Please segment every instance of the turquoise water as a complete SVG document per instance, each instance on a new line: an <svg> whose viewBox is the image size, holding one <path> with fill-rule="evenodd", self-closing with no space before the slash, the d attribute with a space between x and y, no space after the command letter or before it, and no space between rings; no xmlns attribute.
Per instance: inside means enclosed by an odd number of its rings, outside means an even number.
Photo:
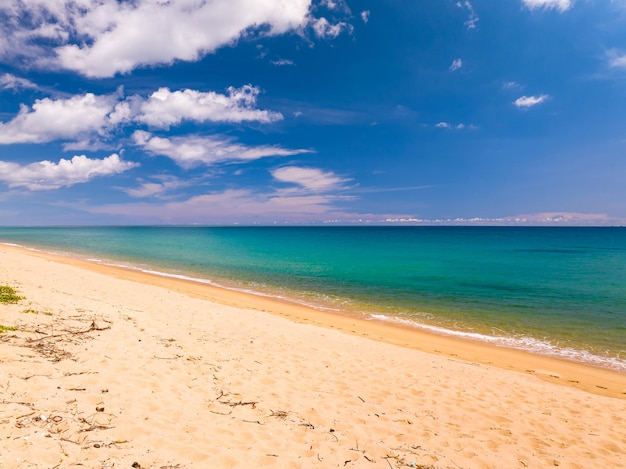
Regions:
<svg viewBox="0 0 626 469"><path fill-rule="evenodd" d="M403 227L154 227L0 228L0 242L16 244L171 275L197 279L233 288L289 298L335 311L377 319L400 322L435 331L595 364L626 372L626 228Z"/></svg>

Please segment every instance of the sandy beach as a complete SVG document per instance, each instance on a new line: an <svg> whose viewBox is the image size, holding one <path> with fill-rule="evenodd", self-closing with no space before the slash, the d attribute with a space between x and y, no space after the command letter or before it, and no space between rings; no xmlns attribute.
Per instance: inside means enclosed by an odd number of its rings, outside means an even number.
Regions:
<svg viewBox="0 0 626 469"><path fill-rule="evenodd" d="M14 287L23 298L16 304L0 304L0 325L10 328L0 335L0 468L115 468L342 467L387 468L407 467L462 468L626 467L626 375L587 366L315 310L290 303L8 246L0 246L0 284Z"/></svg>

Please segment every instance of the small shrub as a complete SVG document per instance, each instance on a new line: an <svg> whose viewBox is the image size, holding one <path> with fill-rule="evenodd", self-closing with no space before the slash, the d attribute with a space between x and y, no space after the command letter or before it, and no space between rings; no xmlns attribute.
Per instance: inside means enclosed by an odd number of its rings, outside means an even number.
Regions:
<svg viewBox="0 0 626 469"><path fill-rule="evenodd" d="M1 334L8 331L16 331L17 329L17 328L12 326L8 326L0 325L0 334Z"/></svg>
<svg viewBox="0 0 626 469"><path fill-rule="evenodd" d="M12 287L0 285L0 303L5 304L14 304L21 300L25 298L19 296L15 290Z"/></svg>
<svg viewBox="0 0 626 469"><path fill-rule="evenodd" d="M53 315L52 314L52 313L44 311L40 311L33 309L27 309L22 311L22 312L28 314L41 314L49 316Z"/></svg>

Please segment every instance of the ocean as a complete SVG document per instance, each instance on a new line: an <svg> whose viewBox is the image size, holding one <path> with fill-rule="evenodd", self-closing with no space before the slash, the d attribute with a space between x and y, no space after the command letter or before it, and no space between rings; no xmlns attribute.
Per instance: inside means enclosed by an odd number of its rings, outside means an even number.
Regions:
<svg viewBox="0 0 626 469"><path fill-rule="evenodd" d="M445 334L592 364L626 373L626 228L518 227L323 227L0 227L0 242L171 276L192 279L234 289L283 298L342 314L393 322Z"/></svg>

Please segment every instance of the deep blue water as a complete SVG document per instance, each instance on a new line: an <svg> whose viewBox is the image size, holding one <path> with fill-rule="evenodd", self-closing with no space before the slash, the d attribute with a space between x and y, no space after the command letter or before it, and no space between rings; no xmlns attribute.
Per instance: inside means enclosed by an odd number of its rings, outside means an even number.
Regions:
<svg viewBox="0 0 626 469"><path fill-rule="evenodd" d="M426 227L130 227L0 228L0 242L11 243L174 275L201 279L234 288L281 296L341 312L407 323L437 331L597 364L626 372L626 228Z"/></svg>

